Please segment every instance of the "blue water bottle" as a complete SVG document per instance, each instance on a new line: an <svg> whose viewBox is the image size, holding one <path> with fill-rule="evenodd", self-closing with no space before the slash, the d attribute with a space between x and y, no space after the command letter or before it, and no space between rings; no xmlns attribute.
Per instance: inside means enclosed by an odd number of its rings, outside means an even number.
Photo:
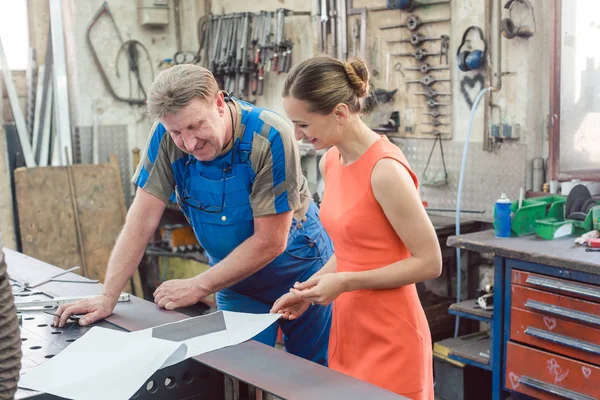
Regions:
<svg viewBox="0 0 600 400"><path fill-rule="evenodd" d="M502 193L500 199L499 198L495 204L494 215L494 228L495 236L499 238L506 238L510 237L511 233L511 202L504 192Z"/></svg>

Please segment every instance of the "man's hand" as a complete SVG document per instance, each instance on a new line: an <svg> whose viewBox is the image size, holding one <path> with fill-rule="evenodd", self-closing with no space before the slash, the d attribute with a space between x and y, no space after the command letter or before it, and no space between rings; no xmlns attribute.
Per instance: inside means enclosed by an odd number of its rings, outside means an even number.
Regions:
<svg viewBox="0 0 600 400"><path fill-rule="evenodd" d="M73 315L79 315L84 314L79 320L80 326L85 326L97 321L105 318L111 315L117 303L117 298L113 298L108 295L103 293L90 299L82 300L75 303L65 304L61 305L55 314L61 316L59 317L55 316L53 323L55 327L63 327L66 323L69 317Z"/></svg>
<svg viewBox="0 0 600 400"><path fill-rule="evenodd" d="M302 283L297 283L290 290L291 293L315 304L328 305L341 294L346 291L344 277L344 273L329 273L314 277L313 277Z"/></svg>
<svg viewBox="0 0 600 400"><path fill-rule="evenodd" d="M209 292L202 288L197 279L197 277L193 278L187 279L177 279L168 281L161 284L154 293L155 300L154 301L160 308L164 308L168 310L172 310L178 308L186 307L194 304L210 294Z"/></svg>
<svg viewBox="0 0 600 400"><path fill-rule="evenodd" d="M286 293L277 300L273 305L270 311L271 313L275 313L282 314L282 318L290 320L293 320L298 318L308 309L312 302L297 296L291 293Z"/></svg>

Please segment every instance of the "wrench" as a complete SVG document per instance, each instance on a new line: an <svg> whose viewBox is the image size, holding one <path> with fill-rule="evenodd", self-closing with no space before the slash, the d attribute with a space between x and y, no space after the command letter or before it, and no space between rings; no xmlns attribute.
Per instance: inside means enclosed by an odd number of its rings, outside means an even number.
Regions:
<svg viewBox="0 0 600 400"><path fill-rule="evenodd" d="M431 71L438 70L445 70L449 69L449 67L443 66L436 66L434 67L427 64L423 64L423 65L416 67L407 67L403 69L406 70L412 70L419 71L425 74Z"/></svg>
<svg viewBox="0 0 600 400"><path fill-rule="evenodd" d="M436 100L431 99L430 98L427 102L428 106L431 108L435 108L439 106L448 106L451 104L447 103L442 103L434 101Z"/></svg>
<svg viewBox="0 0 600 400"><path fill-rule="evenodd" d="M447 78L439 79L437 79L430 75L426 75L426 76L419 80L410 80L404 81L408 84L413 83L419 83L425 86L430 86L435 83L438 82L447 82L451 80Z"/></svg>
<svg viewBox="0 0 600 400"><path fill-rule="evenodd" d="M441 113L436 110L435 110L431 112L426 112L422 113L425 115L430 115L434 117L435 118L437 118L441 116L450 116L450 114L446 113Z"/></svg>
<svg viewBox="0 0 600 400"><path fill-rule="evenodd" d="M413 34L410 38L406 39L390 40L385 42L389 44L396 43L410 43L414 46L418 46L427 41L435 41L442 40L442 38L426 37L423 35L417 34Z"/></svg>
<svg viewBox="0 0 600 400"><path fill-rule="evenodd" d="M417 61L421 61L423 59L427 57L440 55L442 53L430 53L425 50L418 48L420 49L416 49L414 53L390 53L391 56L398 56L407 57L411 56L415 58Z"/></svg>
<svg viewBox="0 0 600 400"><path fill-rule="evenodd" d="M442 125L446 125L447 126L451 124L447 123L444 123L437 120L435 120L431 122L427 121L422 123L426 125L431 125L437 127Z"/></svg>
<svg viewBox="0 0 600 400"><path fill-rule="evenodd" d="M422 25L429 24L445 22L449 22L451 18L446 18L434 20L430 20L422 21L415 15L410 15L406 22L407 23L382 26L379 27L380 30L384 30L398 28L408 28L411 32L415 30Z"/></svg>
<svg viewBox="0 0 600 400"><path fill-rule="evenodd" d="M431 99L432 98L439 96L451 96L451 93L449 92L439 92L432 90L426 90L428 91L419 92L415 92L411 94L419 95L423 95Z"/></svg>

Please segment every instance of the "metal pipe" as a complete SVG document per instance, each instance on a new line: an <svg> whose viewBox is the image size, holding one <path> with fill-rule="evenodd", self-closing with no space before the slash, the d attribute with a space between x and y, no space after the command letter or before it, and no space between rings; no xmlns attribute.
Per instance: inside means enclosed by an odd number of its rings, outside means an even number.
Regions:
<svg viewBox="0 0 600 400"><path fill-rule="evenodd" d="M501 21L502 9L501 0L493 0L492 5L491 37L492 69L492 91L498 91L502 88L501 53Z"/></svg>

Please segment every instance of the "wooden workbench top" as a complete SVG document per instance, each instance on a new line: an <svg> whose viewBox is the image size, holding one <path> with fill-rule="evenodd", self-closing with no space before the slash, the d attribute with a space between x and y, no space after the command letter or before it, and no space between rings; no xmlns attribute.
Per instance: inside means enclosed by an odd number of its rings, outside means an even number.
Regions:
<svg viewBox="0 0 600 400"><path fill-rule="evenodd" d="M492 229L484 231L449 237L447 241L448 246L485 253L492 253L497 256L509 258L578 271L600 275L600 252L586 252L584 247L574 244L574 237L568 237L552 240L543 240L532 235L518 238L496 238Z"/></svg>

